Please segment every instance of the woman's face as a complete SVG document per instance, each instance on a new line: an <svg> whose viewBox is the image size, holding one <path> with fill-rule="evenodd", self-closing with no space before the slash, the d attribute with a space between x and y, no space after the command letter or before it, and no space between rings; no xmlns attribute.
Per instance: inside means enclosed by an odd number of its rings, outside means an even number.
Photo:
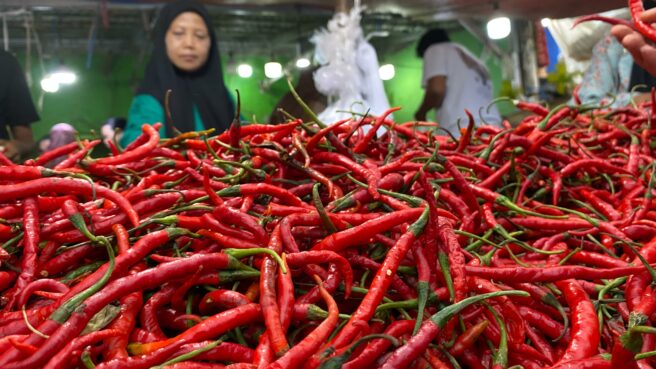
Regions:
<svg viewBox="0 0 656 369"><path fill-rule="evenodd" d="M186 72L192 72L197 70L203 66L207 60L209 55L211 39L206 25L201 16L194 12L184 12L177 16L171 24L166 33L165 39L167 55L170 61L179 69Z"/></svg>

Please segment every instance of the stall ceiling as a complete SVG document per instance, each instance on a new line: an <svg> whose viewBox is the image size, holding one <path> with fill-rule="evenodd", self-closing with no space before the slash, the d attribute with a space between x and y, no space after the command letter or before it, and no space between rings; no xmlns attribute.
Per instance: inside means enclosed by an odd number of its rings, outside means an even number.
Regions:
<svg viewBox="0 0 656 369"><path fill-rule="evenodd" d="M533 19L547 17L562 18L606 10L626 6L626 0L597 0L593 1L551 0L544 1L528 0L362 0L361 3L373 11L394 12L405 15L432 15L440 17L448 17L471 16L475 17L486 16L494 13L505 14L509 16ZM155 0L2 0L0 4L6 6L29 7L33 6L76 7L93 7L103 3L110 7L150 6L167 1ZM291 0L204 0L204 4L245 8L278 7L286 7L298 5L315 7L331 11L337 1L321 0L289 1Z"/></svg>
<svg viewBox="0 0 656 369"><path fill-rule="evenodd" d="M120 53L143 53L150 44L148 35L160 5L167 1L145 0L0 0L0 13L7 24L10 48L19 49L26 46L26 24L31 25L39 38L45 54L66 50L102 50ZM593 1L549 0L361 0L367 9L362 21L366 33L381 32L390 35L373 41L381 51L394 50L414 42L425 28L437 24L447 28L457 27L459 19L468 18L482 26L489 17L499 15L525 19L558 18L574 16L627 6L625 0L597 0ZM334 12L335 1L319 0L294 1L286 0L200 0L207 5L213 16L224 55L283 55L292 56L309 49L309 38L313 32L324 26Z"/></svg>

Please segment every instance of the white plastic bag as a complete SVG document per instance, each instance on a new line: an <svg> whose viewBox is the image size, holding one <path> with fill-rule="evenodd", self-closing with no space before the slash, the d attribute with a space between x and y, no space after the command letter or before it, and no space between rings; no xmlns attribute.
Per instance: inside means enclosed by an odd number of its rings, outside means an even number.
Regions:
<svg viewBox="0 0 656 369"><path fill-rule="evenodd" d="M364 39L360 23L362 7L355 6L349 14L337 13L329 22L327 28L319 31L310 40L316 45L315 57L322 66L314 72L314 79L317 90L328 97L328 107L319 114L319 119L328 124L350 117L352 113L379 115L389 108L389 104L383 84L378 75L378 60L376 52L372 45ZM380 134L385 130L381 129Z"/></svg>
<svg viewBox="0 0 656 369"><path fill-rule="evenodd" d="M576 18L564 18L566 19L552 20L548 28L562 52L565 58L571 58L578 61L587 61L591 58L593 49L596 44L610 29L610 25L597 21L586 22L578 25L572 29L572 26ZM602 14L609 17L615 17L628 19L630 17L627 9L625 8L602 13Z"/></svg>

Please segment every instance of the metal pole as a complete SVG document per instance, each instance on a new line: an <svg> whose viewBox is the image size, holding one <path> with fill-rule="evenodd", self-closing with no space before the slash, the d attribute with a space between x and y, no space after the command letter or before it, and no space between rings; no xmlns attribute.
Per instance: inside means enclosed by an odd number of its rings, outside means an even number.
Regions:
<svg viewBox="0 0 656 369"><path fill-rule="evenodd" d="M9 50L9 38L7 21L7 17L5 16L3 16L3 34L4 46L4 50L7 51Z"/></svg>
<svg viewBox="0 0 656 369"><path fill-rule="evenodd" d="M517 33L519 37L520 55L520 67L522 71L522 81L525 95L530 96L537 94L539 89L539 84L537 62L537 58L535 46L535 39L533 33L533 25L530 21L514 21L517 28Z"/></svg>
<svg viewBox="0 0 656 369"><path fill-rule="evenodd" d="M339 12L343 13L347 13L349 9L348 4L347 5L348 0L336 0L336 12L339 13Z"/></svg>

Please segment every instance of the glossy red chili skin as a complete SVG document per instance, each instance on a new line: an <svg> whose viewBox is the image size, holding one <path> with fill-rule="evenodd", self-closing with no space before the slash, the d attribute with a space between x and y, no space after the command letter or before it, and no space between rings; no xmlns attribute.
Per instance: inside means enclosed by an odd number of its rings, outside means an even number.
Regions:
<svg viewBox="0 0 656 369"><path fill-rule="evenodd" d="M560 358L559 363L575 360L589 358L597 354L600 340L599 329L599 322L593 305L586 293L575 280L556 281L556 286L561 290L571 310L571 326L570 339L566 351Z"/></svg>

